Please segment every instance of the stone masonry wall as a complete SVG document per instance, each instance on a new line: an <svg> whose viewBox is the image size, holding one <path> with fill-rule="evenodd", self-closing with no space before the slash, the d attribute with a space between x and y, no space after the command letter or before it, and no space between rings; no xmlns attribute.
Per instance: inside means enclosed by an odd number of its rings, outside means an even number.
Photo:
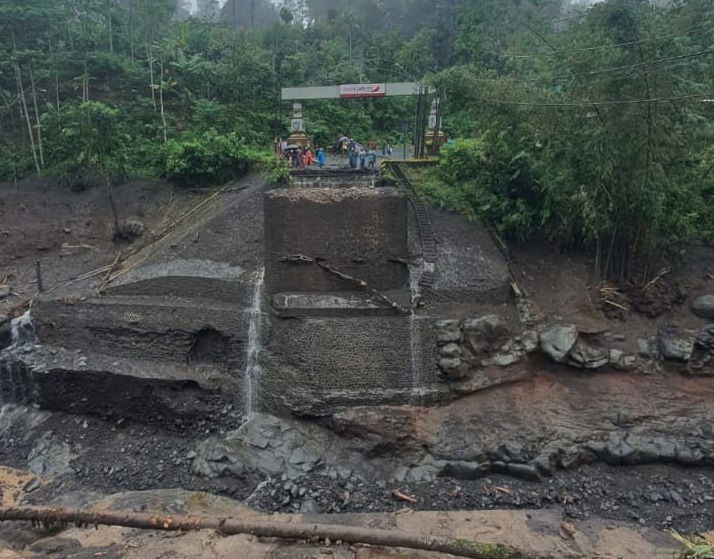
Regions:
<svg viewBox="0 0 714 559"><path fill-rule="evenodd" d="M321 415L342 408L356 405L407 404L418 400L418 394L447 391L447 386L438 381L436 370L436 336L431 319L412 319L404 316L289 319L272 319L272 333L261 354L262 374L260 385L262 408L273 411L286 410L296 413ZM412 361L412 348L416 357Z"/></svg>
<svg viewBox="0 0 714 559"><path fill-rule="evenodd" d="M180 363L205 358L214 362L222 368L242 370L245 362L245 341L247 337L248 321L244 308L231 306L224 303L209 304L205 302L201 305L175 299L165 299L106 297L69 304L60 300L41 299L34 310L37 334L42 344L93 353L116 356L122 359L132 358L149 359Z"/></svg>
<svg viewBox="0 0 714 559"><path fill-rule="evenodd" d="M265 246L266 288L270 294L281 292L325 292L354 290L354 285L310 264L300 264L284 261L284 256L299 254L312 258L318 258L339 271L365 281L372 287L382 291L405 288L408 283L408 267L404 264L408 259L407 236L407 201L399 191L389 188L357 188L343 189L307 188L303 189L278 189L267 192L265 199Z"/></svg>

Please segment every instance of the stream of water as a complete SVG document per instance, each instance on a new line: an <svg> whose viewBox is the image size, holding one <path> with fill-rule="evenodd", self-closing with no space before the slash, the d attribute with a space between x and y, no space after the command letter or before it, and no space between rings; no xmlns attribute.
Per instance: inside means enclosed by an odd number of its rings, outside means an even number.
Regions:
<svg viewBox="0 0 714 559"><path fill-rule="evenodd" d="M412 391L413 395L422 385L421 370L421 341L418 320L416 310L420 296L419 289L419 285L424 269L422 262L417 266L410 266L410 276L409 280L410 286L410 303L411 310L409 318L410 328L410 347L411 363L412 385Z"/></svg>
<svg viewBox="0 0 714 559"><path fill-rule="evenodd" d="M32 322L31 313L29 309L22 315L11 320L11 347L19 347L29 343L34 343L36 339L34 326Z"/></svg>
<svg viewBox="0 0 714 559"><path fill-rule="evenodd" d="M259 360L261 347L262 297L265 269L261 268L256 275L249 312L249 328L248 333L246 367L244 378L245 388L245 417L250 418L253 413L258 410L259 387L261 368Z"/></svg>

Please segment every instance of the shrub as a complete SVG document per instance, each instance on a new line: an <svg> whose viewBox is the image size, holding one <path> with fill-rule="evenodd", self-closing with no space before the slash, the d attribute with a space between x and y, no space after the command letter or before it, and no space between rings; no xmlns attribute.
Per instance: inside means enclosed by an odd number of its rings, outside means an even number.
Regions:
<svg viewBox="0 0 714 559"><path fill-rule="evenodd" d="M437 205L463 213L469 218L486 221L506 237L523 241L542 233L542 227L549 216L538 182L533 177L532 155L527 151L517 151L517 144L509 139L506 134L487 134L478 139L459 140L444 148L435 174L430 181L427 194Z"/></svg>
<svg viewBox="0 0 714 559"><path fill-rule="evenodd" d="M283 185L288 183L290 179L290 171L289 167L284 164L280 162L276 162L271 170L269 174L268 180L271 184L278 185Z"/></svg>
<svg viewBox="0 0 714 559"><path fill-rule="evenodd" d="M249 171L250 162L240 140L234 133L222 135L212 130L199 135L170 141L164 146L162 153L162 168L164 177L184 187L193 186L197 187L226 182L240 177Z"/></svg>

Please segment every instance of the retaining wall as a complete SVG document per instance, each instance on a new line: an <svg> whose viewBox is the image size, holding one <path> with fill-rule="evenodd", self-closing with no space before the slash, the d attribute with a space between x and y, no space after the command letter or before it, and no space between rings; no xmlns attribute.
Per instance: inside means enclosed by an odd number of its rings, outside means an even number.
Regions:
<svg viewBox="0 0 714 559"><path fill-rule="evenodd" d="M333 189L314 188L310 189L280 189L267 192L265 198L265 274L266 288L270 294L282 292L326 292L355 290L355 285L312 264L287 262L284 257L298 254L320 260L339 271L367 282L370 287L383 291L405 288L408 284L407 201L401 193L391 188L374 189L368 188Z"/></svg>

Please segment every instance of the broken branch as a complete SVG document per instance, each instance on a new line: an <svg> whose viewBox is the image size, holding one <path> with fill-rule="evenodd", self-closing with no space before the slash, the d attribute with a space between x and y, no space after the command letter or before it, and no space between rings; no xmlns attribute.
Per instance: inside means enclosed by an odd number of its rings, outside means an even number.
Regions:
<svg viewBox="0 0 714 559"><path fill-rule="evenodd" d="M365 281L354 277L339 271L333 268L327 264L314 258L301 254L296 254L282 257L283 261L298 263L308 263L313 264L338 277L346 281L353 283L368 293L381 302L391 307L397 312L401 314L410 314L411 311L388 298L387 296L375 289L370 287Z"/></svg>
<svg viewBox="0 0 714 559"><path fill-rule="evenodd" d="M415 498L407 495L396 489L392 491L392 495L397 499L403 501L413 504L417 503L419 501Z"/></svg>
<svg viewBox="0 0 714 559"><path fill-rule="evenodd" d="M479 543L464 539L458 539L436 536L424 536L414 533L360 527L300 522L275 522L271 521L213 517L165 516L124 511L88 510L57 507L1 507L0 512L0 521L13 520L33 521L48 526L72 523L88 526L102 525L168 531L215 530L224 535L250 534L255 536L296 540L340 540L347 543L428 551L475 559L540 559L538 555L530 554L505 546Z"/></svg>

